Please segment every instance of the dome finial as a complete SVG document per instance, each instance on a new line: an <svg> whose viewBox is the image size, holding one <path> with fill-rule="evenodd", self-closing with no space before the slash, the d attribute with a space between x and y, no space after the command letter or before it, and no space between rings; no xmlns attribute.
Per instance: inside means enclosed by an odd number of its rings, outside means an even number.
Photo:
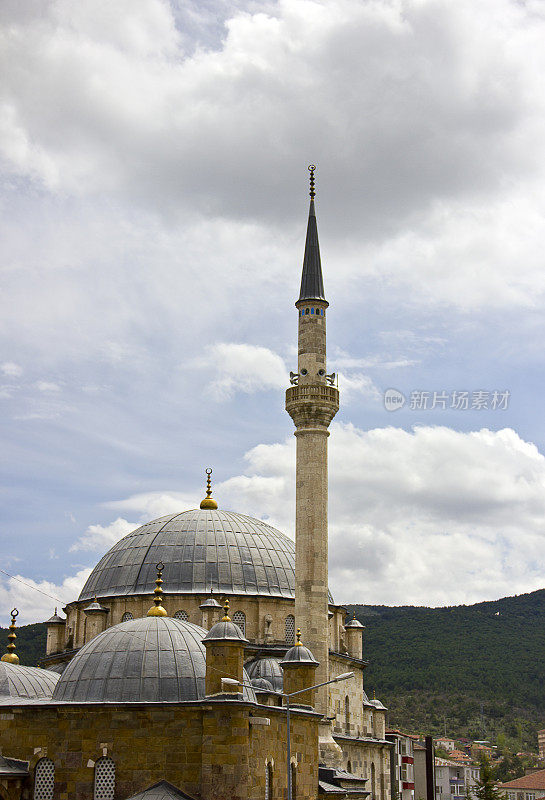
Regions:
<svg viewBox="0 0 545 800"><path fill-rule="evenodd" d="M312 201L315 196L315 181L314 174L316 167L313 163L307 167L310 173L310 190L309 195Z"/></svg>
<svg viewBox="0 0 545 800"><path fill-rule="evenodd" d="M211 497L212 491L211 484L211 480L212 468L206 468L207 481L206 496L200 503L200 509L204 509L217 510L218 506L217 502Z"/></svg>
<svg viewBox="0 0 545 800"><path fill-rule="evenodd" d="M167 612L162 605L162 572L165 565L160 561L156 566L157 572L156 587L154 591L154 606L151 607L147 613L147 616L152 616L163 617L168 616Z"/></svg>
<svg viewBox="0 0 545 800"><path fill-rule="evenodd" d="M229 616L229 606L230 606L228 597L226 598L224 602L223 609L224 607L224 616L221 621L224 622L230 622L231 620Z"/></svg>
<svg viewBox="0 0 545 800"><path fill-rule="evenodd" d="M17 637L15 633L16 623L16 619L19 613L16 607L11 610L11 623L9 627L10 632L8 636L9 643L7 646L7 653L2 656L1 661L13 664L19 664L19 659L15 652L16 647L15 642Z"/></svg>
<svg viewBox="0 0 545 800"><path fill-rule="evenodd" d="M302 629L298 628L296 634L296 645L301 646L302 646L301 637L301 630Z"/></svg>

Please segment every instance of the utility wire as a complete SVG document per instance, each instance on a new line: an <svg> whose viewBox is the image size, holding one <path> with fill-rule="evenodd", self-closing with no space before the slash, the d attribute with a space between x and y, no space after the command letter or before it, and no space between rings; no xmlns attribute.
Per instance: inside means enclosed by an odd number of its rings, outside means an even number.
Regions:
<svg viewBox="0 0 545 800"><path fill-rule="evenodd" d="M15 576L12 575L3 569L0 568L0 572L12 579L19 582L27 587L32 589L64 605L65 601L61 600L58 598L45 592Z"/></svg>

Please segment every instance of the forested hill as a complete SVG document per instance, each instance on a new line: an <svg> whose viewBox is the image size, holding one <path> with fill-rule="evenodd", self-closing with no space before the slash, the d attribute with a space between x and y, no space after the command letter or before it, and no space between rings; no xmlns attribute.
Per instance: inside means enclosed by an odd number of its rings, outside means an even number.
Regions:
<svg viewBox="0 0 545 800"><path fill-rule="evenodd" d="M16 652L20 659L20 663L27 666L36 666L40 658L45 654L47 630L45 623L36 623L24 626L17 627L16 632L17 637L16 642ZM9 628L0 628L0 656L6 652L8 641Z"/></svg>
<svg viewBox="0 0 545 800"><path fill-rule="evenodd" d="M482 738L499 735L507 738L511 746L536 747L535 732L538 727L545 727L545 589L531 593L473 605L442 608L369 606L365 605L348 606L366 627L364 634L364 657L370 662L366 672L366 688L377 695L390 708L390 724L430 732L443 732L446 724L447 731L455 735Z"/></svg>

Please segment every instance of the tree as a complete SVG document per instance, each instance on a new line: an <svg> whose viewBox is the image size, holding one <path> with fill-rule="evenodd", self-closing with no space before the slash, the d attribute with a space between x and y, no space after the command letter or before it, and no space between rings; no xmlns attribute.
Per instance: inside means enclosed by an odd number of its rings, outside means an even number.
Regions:
<svg viewBox="0 0 545 800"><path fill-rule="evenodd" d="M504 757L493 770L493 774L496 781L502 782L506 782L523 776L525 772L524 766L521 759L518 755L505 752Z"/></svg>
<svg viewBox="0 0 545 800"><path fill-rule="evenodd" d="M477 783L473 792L477 800L507 800L507 795L499 790L495 785L495 780L493 776L493 770L489 761L486 757L482 757L480 764L480 778Z"/></svg>

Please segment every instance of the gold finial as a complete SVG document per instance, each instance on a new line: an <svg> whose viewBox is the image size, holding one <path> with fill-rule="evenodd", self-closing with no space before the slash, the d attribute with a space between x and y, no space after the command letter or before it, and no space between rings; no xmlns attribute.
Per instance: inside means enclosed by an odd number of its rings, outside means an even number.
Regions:
<svg viewBox="0 0 545 800"><path fill-rule="evenodd" d="M156 566L157 572L156 587L154 591L154 605L147 611L147 616L163 617L168 616L167 612L162 605L162 572L164 568L164 564L160 561Z"/></svg>
<svg viewBox="0 0 545 800"><path fill-rule="evenodd" d="M212 491L211 484L211 480L212 468L206 468L207 481L206 496L200 503L200 509L204 509L217 510L218 506L217 502L211 497Z"/></svg>
<svg viewBox="0 0 545 800"><path fill-rule="evenodd" d="M298 646L302 646L301 637L301 630L302 629L298 628L296 634L296 639L297 639L295 644Z"/></svg>
<svg viewBox="0 0 545 800"><path fill-rule="evenodd" d="M356 619L356 613L354 608L353 615L353 621L357 620Z"/></svg>
<svg viewBox="0 0 545 800"><path fill-rule="evenodd" d="M15 633L16 623L16 619L19 613L16 607L11 612L11 623L9 627L10 632L8 636L9 643L7 646L7 653L2 656L1 661L6 663L17 664L19 663L19 659L15 652L16 647L15 642L17 637Z"/></svg>
<svg viewBox="0 0 545 800"><path fill-rule="evenodd" d="M315 196L315 182L314 173L316 169L315 165L312 164L307 167L310 173L310 190L309 194L312 201Z"/></svg>
<svg viewBox="0 0 545 800"><path fill-rule="evenodd" d="M373 691L373 700L376 700L376 693L374 688Z"/></svg>
<svg viewBox="0 0 545 800"><path fill-rule="evenodd" d="M230 622L231 620L229 616L229 600L227 597L224 602L223 609L224 607L224 616L221 621L226 622Z"/></svg>

